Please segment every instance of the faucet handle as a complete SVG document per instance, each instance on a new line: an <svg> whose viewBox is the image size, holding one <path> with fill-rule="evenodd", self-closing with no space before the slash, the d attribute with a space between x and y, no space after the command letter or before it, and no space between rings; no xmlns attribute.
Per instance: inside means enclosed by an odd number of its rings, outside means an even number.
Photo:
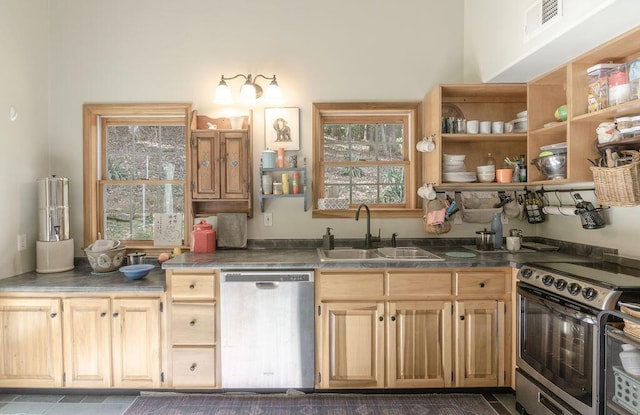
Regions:
<svg viewBox="0 0 640 415"><path fill-rule="evenodd" d="M371 241L373 241L377 242L381 241L381 230L379 227L379 231L377 236L371 236Z"/></svg>

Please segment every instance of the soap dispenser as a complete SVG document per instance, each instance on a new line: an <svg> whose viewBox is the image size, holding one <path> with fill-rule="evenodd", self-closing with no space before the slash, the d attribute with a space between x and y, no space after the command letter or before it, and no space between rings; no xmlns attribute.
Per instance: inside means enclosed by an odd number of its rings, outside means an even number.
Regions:
<svg viewBox="0 0 640 415"><path fill-rule="evenodd" d="M323 237L323 249L328 250L334 249L334 235L331 234L331 229L333 228L327 227L326 229L326 233Z"/></svg>

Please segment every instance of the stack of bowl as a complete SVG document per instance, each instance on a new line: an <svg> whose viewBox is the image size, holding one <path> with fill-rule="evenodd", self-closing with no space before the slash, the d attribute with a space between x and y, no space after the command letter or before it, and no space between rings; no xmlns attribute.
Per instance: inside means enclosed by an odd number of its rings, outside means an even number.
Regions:
<svg viewBox="0 0 640 415"><path fill-rule="evenodd" d="M485 183L492 182L495 180L495 165L484 165L480 166L477 166L477 170L478 180Z"/></svg>
<svg viewBox="0 0 640 415"><path fill-rule="evenodd" d="M466 155L455 155L443 154L443 160L442 167L444 173L457 172L465 172L466 170L465 159Z"/></svg>

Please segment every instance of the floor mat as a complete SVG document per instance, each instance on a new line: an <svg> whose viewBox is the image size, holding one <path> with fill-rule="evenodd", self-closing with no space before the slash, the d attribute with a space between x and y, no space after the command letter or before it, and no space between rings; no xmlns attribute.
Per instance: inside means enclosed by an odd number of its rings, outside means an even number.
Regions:
<svg viewBox="0 0 640 415"><path fill-rule="evenodd" d="M258 395L234 395L220 394L172 396L139 396L124 415L177 415L188 414L211 415L346 415L354 414L367 415L496 415L497 413L482 395L470 394L375 394L315 394L297 396L273 395L266 394Z"/></svg>

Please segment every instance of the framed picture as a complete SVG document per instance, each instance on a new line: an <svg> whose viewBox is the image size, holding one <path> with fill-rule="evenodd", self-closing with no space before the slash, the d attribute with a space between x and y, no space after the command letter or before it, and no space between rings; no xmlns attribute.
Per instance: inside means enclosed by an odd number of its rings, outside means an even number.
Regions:
<svg viewBox="0 0 640 415"><path fill-rule="evenodd" d="M283 108L265 108L265 148L275 150L281 147L287 150L299 150L300 146L299 133L300 129L299 124L299 108L291 107Z"/></svg>

